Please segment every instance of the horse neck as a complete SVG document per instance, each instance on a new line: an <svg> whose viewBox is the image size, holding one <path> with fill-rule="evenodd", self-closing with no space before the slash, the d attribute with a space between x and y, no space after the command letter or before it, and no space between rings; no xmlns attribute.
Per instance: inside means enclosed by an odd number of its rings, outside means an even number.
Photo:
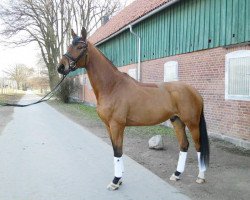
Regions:
<svg viewBox="0 0 250 200"><path fill-rule="evenodd" d="M88 49L89 59L88 63L86 67L87 73L91 84L97 99L98 100L100 96L104 96L110 94L110 93L113 89L115 85L121 77L121 74L104 55L91 44L89 43Z"/></svg>

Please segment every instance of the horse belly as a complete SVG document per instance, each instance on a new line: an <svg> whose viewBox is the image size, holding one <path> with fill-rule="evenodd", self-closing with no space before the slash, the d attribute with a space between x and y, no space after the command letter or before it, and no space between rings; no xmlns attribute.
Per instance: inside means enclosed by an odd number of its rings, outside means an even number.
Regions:
<svg viewBox="0 0 250 200"><path fill-rule="evenodd" d="M142 105L134 106L131 108L128 116L127 119L126 125L129 126L140 126L155 125L163 122L170 118L173 114L168 108L167 110L165 105L158 105L156 106L148 105L143 102L140 104Z"/></svg>

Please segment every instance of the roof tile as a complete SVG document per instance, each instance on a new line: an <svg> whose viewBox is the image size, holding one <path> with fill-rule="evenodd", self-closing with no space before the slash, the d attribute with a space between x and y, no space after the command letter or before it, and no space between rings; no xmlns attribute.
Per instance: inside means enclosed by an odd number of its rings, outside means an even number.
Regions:
<svg viewBox="0 0 250 200"><path fill-rule="evenodd" d="M122 10L116 15L111 18L107 23L96 30L94 34L90 36L89 41L95 44L99 42L108 37L114 33L118 31L127 25L138 19L151 11L168 2L172 1L174 0L136 0Z"/></svg>

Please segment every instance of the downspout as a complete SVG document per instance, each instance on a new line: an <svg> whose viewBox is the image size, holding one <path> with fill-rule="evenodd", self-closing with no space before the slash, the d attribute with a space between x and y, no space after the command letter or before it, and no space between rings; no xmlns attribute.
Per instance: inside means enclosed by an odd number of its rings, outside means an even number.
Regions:
<svg viewBox="0 0 250 200"><path fill-rule="evenodd" d="M137 50L138 48L137 56L138 60L137 73L137 79L140 83L141 79L141 37L133 31L132 26L133 25L129 25L130 33L132 33L137 39L137 48L138 46Z"/></svg>

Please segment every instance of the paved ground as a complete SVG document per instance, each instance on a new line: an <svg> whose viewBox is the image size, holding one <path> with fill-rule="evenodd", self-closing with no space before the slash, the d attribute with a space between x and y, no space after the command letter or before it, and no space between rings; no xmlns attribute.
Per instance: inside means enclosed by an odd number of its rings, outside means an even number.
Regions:
<svg viewBox="0 0 250 200"><path fill-rule="evenodd" d="M0 200L94 200L117 199L131 200L162 199L181 200L190 199L182 194L155 175L131 159L125 156L125 171L124 184L118 191L112 192L106 190L106 186L111 180L113 173L113 155L111 147L83 128L62 115L46 104L45 103L26 108L16 108L14 112L13 119L5 128L0 137ZM26 95L25 98L35 99L33 95Z"/></svg>
<svg viewBox="0 0 250 200"><path fill-rule="evenodd" d="M187 134L189 138L190 146L187 159L185 171L182 175L181 181L174 182L169 180L169 178L175 169L178 161L178 153L179 155L178 142L176 136L171 134L168 128L160 126L151 126L147 127L126 127L124 141L124 153L158 176L163 180L187 195L194 200L250 200L250 150L239 148L227 142L210 137L210 164L207 172L206 173L206 184L197 184L195 181L198 173L197 156L190 134L188 132ZM111 144L106 128L99 118L94 108L92 108L78 104L65 104L54 101L50 101L50 104L60 112L87 129L100 138L108 144ZM148 148L148 139L157 134L163 134L164 150L159 151Z"/></svg>

